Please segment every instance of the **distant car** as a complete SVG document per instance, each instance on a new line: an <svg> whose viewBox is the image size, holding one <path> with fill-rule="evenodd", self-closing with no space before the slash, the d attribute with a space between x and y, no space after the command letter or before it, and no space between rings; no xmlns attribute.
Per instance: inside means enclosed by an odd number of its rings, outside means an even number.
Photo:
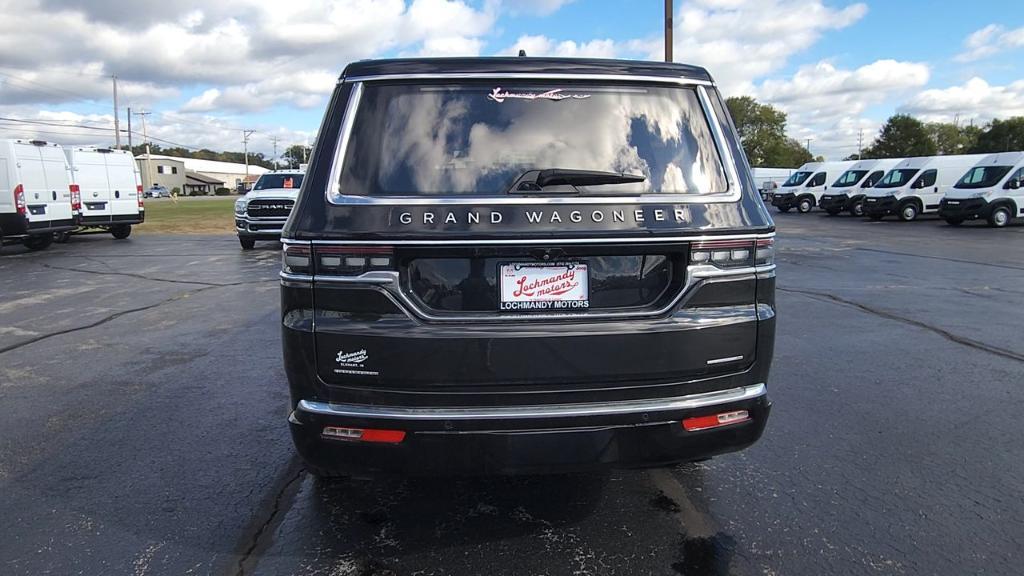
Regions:
<svg viewBox="0 0 1024 576"><path fill-rule="evenodd" d="M163 186L155 185L149 189L144 192L144 198L170 198L171 194L170 190Z"/></svg>

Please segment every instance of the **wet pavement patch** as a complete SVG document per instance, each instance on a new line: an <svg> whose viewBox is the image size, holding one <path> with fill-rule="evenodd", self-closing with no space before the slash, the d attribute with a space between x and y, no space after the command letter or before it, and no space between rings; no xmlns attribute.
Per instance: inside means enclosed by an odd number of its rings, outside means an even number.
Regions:
<svg viewBox="0 0 1024 576"><path fill-rule="evenodd" d="M698 537L686 539L683 543L683 560L672 564L672 568L678 573L688 576L724 576L730 574L730 567L736 544L734 539L729 535L720 532L710 537Z"/></svg>

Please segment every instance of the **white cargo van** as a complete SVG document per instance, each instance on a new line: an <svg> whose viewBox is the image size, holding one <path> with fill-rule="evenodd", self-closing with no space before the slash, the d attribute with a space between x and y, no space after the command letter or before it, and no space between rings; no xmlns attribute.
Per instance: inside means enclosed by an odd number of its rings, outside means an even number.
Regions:
<svg viewBox="0 0 1024 576"><path fill-rule="evenodd" d="M965 173L953 187L948 190L939 207L939 216L952 226L960 225L965 219L985 218L992 227L1005 227L1013 218L1024 217L1024 152L1005 152L989 155Z"/></svg>
<svg viewBox="0 0 1024 576"><path fill-rule="evenodd" d="M857 161L833 182L831 191L822 195L818 205L830 215L836 215L845 210L855 216L863 216L863 201L866 189L870 188L880 181L887 171L904 159L869 159Z"/></svg>
<svg viewBox="0 0 1024 576"><path fill-rule="evenodd" d="M815 162L807 163L800 167L774 194L771 203L781 212L786 212L795 206L800 213L810 212L818 203L821 197L828 189L828 184L855 163L854 161L842 161L840 162Z"/></svg>
<svg viewBox="0 0 1024 576"><path fill-rule="evenodd" d="M54 234L67 232L75 227L74 212L77 208L78 193L73 191L70 176L70 170L63 152L59 145L37 140L0 140L0 243L19 241L32 250L43 250L52 243Z"/></svg>
<svg viewBox="0 0 1024 576"><path fill-rule="evenodd" d="M144 210L136 163L131 153L127 151L92 147L70 147L65 150L72 172L73 183L77 185L81 196L81 215L76 233L99 232L110 232L115 238L124 239L130 235L132 225L144 222Z"/></svg>
<svg viewBox="0 0 1024 576"><path fill-rule="evenodd" d="M766 202L770 202L774 193L793 173L794 169L788 168L753 167L751 171L754 181L762 198Z"/></svg>
<svg viewBox="0 0 1024 576"><path fill-rule="evenodd" d="M897 214L902 221L913 221L921 214L937 212L945 192L970 168L986 156L977 154L906 158L892 169L874 186L867 191L864 201L864 214L874 220L879 220L888 214Z"/></svg>

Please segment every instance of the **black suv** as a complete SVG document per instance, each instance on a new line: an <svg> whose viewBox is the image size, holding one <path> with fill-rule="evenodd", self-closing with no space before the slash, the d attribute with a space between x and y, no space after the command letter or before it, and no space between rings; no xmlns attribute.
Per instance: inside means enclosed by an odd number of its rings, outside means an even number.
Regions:
<svg viewBox="0 0 1024 576"><path fill-rule="evenodd" d="M284 359L291 389L290 427L298 450L314 473L533 473L667 465L742 449L760 438L771 407L765 395L775 332L773 223L759 196L724 104L707 70L687 65L603 60L519 58L365 60L346 67L333 93L297 203L283 231L282 310Z"/></svg>

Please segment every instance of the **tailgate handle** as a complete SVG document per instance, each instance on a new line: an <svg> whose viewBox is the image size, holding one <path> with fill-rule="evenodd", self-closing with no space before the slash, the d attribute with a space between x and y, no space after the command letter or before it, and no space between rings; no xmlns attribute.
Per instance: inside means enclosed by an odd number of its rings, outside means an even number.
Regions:
<svg viewBox="0 0 1024 576"><path fill-rule="evenodd" d="M119 198L120 196L120 192L117 190L115 190L115 198Z"/></svg>
<svg viewBox="0 0 1024 576"><path fill-rule="evenodd" d="M57 193L56 191L52 191L52 198L55 202L57 199Z"/></svg>

